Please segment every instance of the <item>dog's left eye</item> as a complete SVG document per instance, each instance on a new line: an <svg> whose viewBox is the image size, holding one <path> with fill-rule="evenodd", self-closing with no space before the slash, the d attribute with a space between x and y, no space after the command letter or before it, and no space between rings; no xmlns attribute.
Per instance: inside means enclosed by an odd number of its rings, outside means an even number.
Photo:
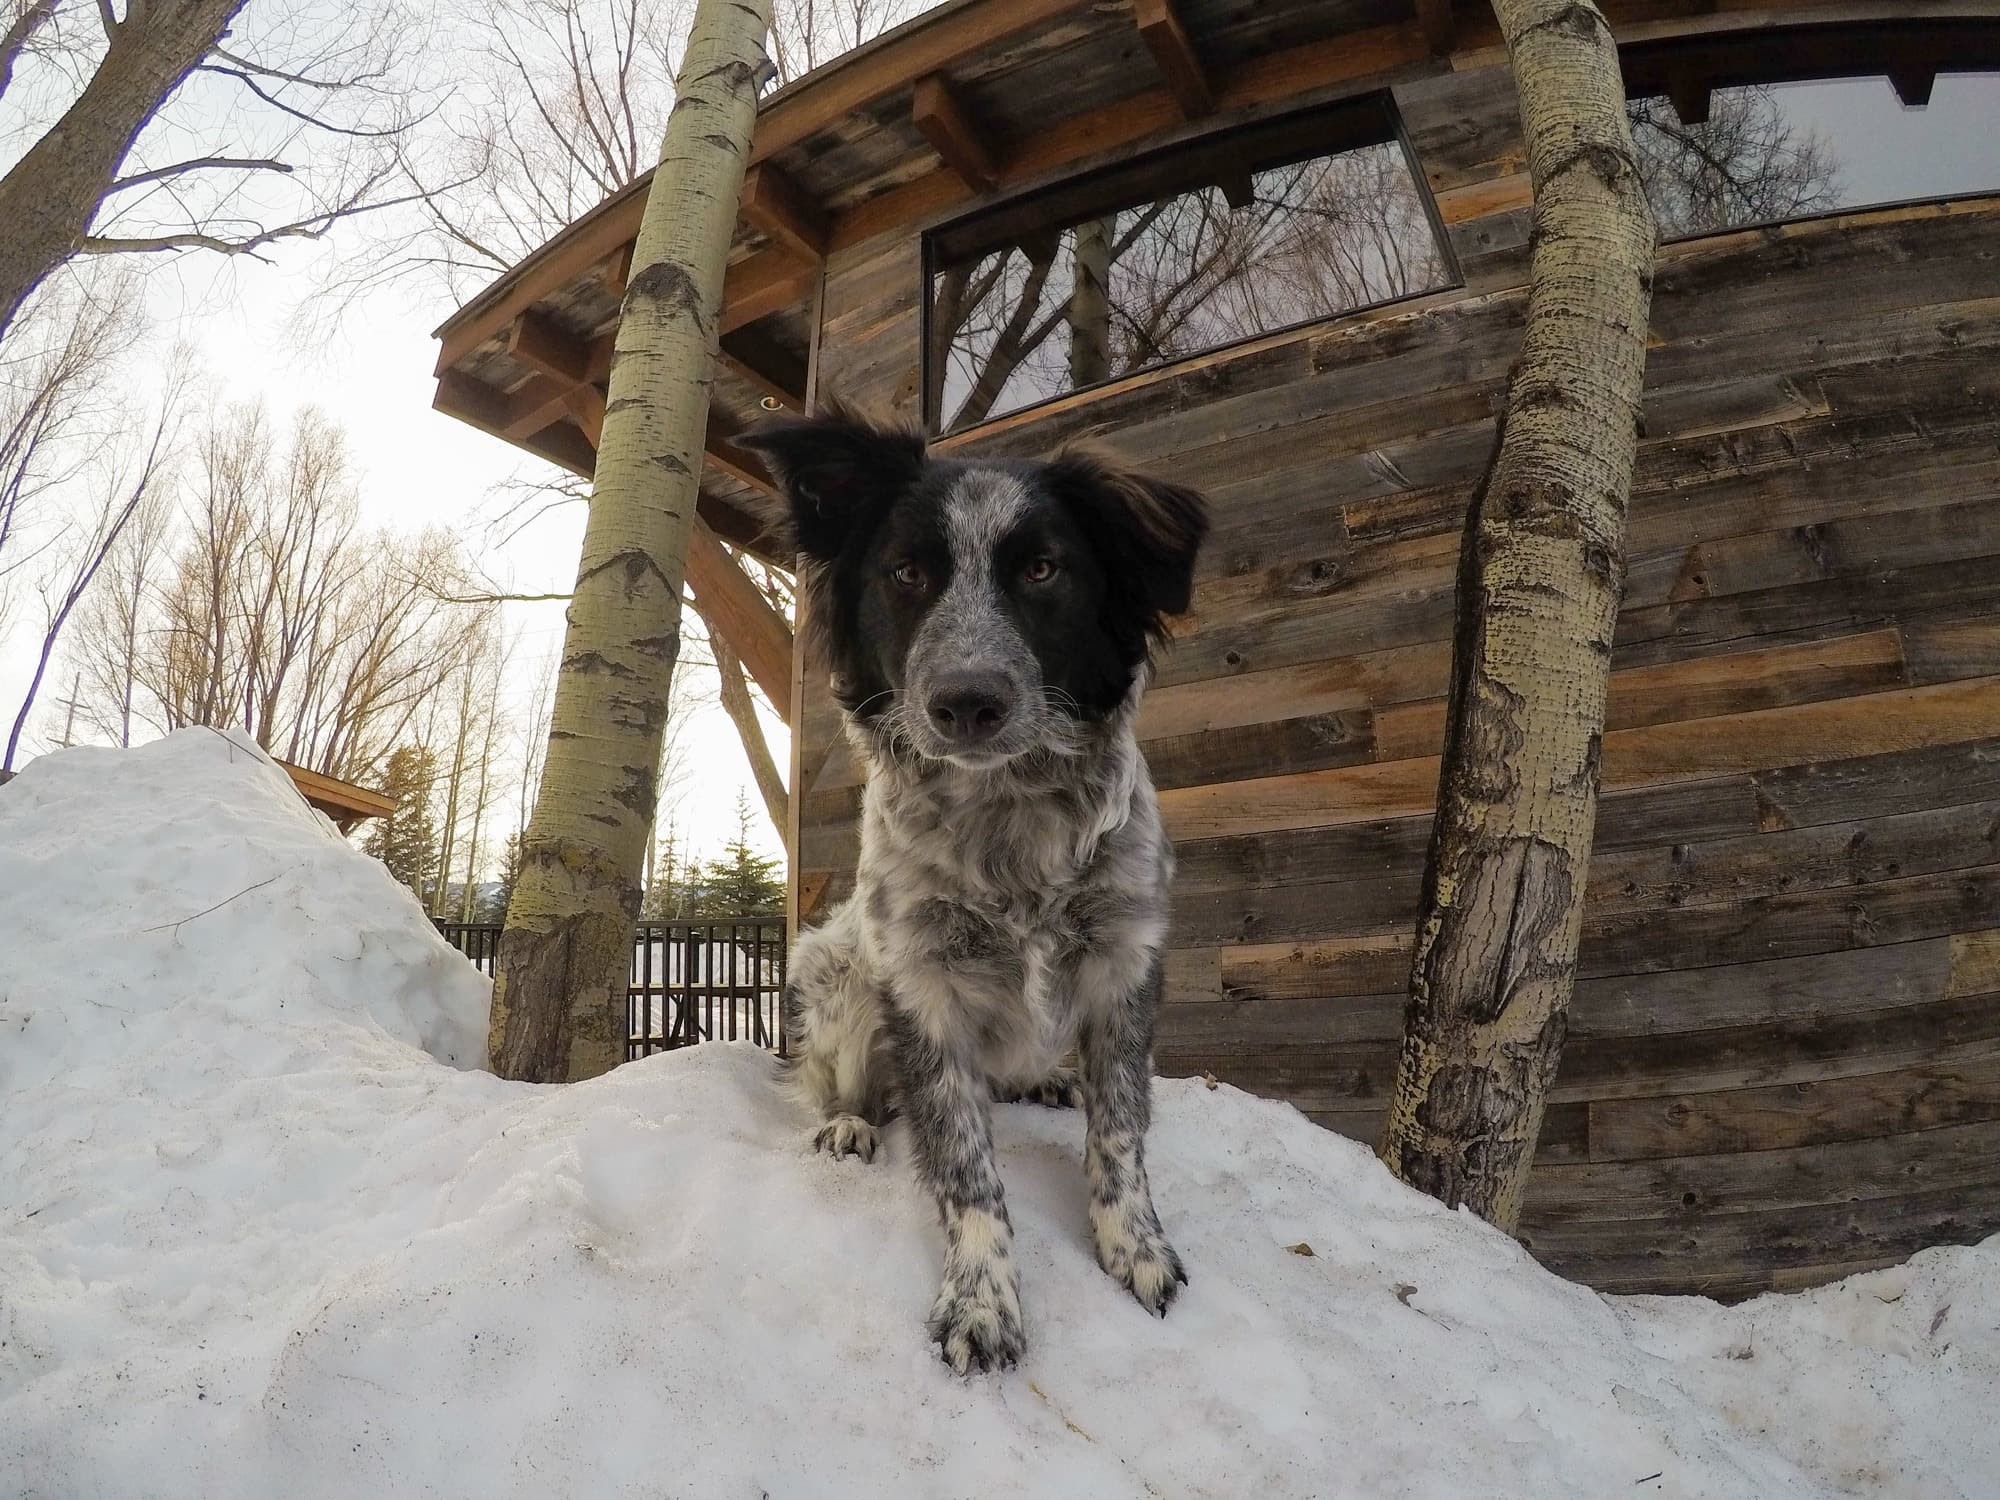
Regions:
<svg viewBox="0 0 2000 1500"><path fill-rule="evenodd" d="M1053 578L1059 570L1054 559L1045 556L1037 558L1028 564L1022 575L1025 581L1031 583L1044 583Z"/></svg>
<svg viewBox="0 0 2000 1500"><path fill-rule="evenodd" d="M895 568L892 573L895 583L907 589L920 589L926 584L926 576L921 567L914 563L906 562Z"/></svg>

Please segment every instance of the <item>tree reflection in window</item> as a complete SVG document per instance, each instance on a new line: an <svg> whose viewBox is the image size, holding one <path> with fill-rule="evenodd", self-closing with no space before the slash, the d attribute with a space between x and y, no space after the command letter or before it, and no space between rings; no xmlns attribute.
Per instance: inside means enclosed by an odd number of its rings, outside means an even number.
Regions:
<svg viewBox="0 0 2000 1500"><path fill-rule="evenodd" d="M1212 146L1192 162L1151 167L1148 177L1178 189L1131 202L1135 175L1106 182L1089 218L1075 214L1085 195L1072 190L1042 213L1014 211L1000 228L1005 238L961 232L934 242L930 295L927 408L938 431L951 432L1049 398L1247 338L1447 285L1452 277L1404 150L1382 105L1362 123L1377 138L1345 150L1262 166L1254 139L1232 156ZM1264 139L1265 155L1289 143Z"/></svg>
<svg viewBox="0 0 2000 1500"><path fill-rule="evenodd" d="M1833 210L1841 205L1839 173L1830 142L1817 132L1794 124L1773 85L1717 90L1710 98L1708 120L1686 125L1667 98L1631 99L1628 110L1640 172L1662 238L1674 238L1749 224L1785 220Z"/></svg>
<svg viewBox="0 0 2000 1500"><path fill-rule="evenodd" d="M1639 169L1664 240L1875 205L2000 190L2000 76L1985 72L1941 73L1925 88L1926 102L1903 104L1886 76L1866 74L1703 89L1709 118L1689 125L1665 96L1635 97L1627 103Z"/></svg>

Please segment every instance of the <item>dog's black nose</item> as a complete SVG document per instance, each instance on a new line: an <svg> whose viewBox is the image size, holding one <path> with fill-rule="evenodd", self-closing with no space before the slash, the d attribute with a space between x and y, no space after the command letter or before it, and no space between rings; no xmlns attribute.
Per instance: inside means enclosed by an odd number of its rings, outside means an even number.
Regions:
<svg viewBox="0 0 2000 1500"><path fill-rule="evenodd" d="M991 740L1002 730L1008 717L1010 696L1004 679L994 674L960 674L943 680L930 695L927 707L932 724L940 734L961 745L972 746Z"/></svg>

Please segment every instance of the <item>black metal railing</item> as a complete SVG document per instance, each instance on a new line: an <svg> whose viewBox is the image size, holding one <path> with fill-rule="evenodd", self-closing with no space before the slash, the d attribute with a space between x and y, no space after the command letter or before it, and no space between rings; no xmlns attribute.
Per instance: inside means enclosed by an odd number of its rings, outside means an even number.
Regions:
<svg viewBox="0 0 2000 1500"><path fill-rule="evenodd" d="M748 1040L784 1055L780 1010L787 960L785 923L777 917L642 923L636 928L627 998L626 1060L709 1040ZM490 977L497 966L501 924L437 922L443 937Z"/></svg>

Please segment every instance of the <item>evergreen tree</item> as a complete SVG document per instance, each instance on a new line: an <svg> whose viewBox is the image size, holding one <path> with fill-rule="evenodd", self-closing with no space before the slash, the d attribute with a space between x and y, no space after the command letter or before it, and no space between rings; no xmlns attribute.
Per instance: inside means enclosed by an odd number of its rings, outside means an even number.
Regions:
<svg viewBox="0 0 2000 1500"><path fill-rule="evenodd" d="M484 923L503 923L520 867L521 853L521 834L518 830L505 841L502 862L495 887L484 894L477 908L476 919Z"/></svg>
<svg viewBox="0 0 2000 1500"><path fill-rule="evenodd" d="M399 882L410 888L421 902L426 898L437 873L438 839L431 808L432 792L439 776L434 756L422 746L408 745L397 748L390 756L385 769L382 793L396 800L396 811L374 822L363 845L365 852L381 859Z"/></svg>
<svg viewBox="0 0 2000 1500"><path fill-rule="evenodd" d="M641 919L650 922L670 921L687 916L692 872L684 867L678 857L678 843L673 824L669 822L666 832L657 839L648 860L646 883L641 905Z"/></svg>
<svg viewBox="0 0 2000 1500"><path fill-rule="evenodd" d="M737 801L738 834L725 846L722 857L705 862L690 882L687 904L689 915L716 918L766 916L783 913L786 893L784 875L779 861L757 854L748 841L752 813L747 797L739 790Z"/></svg>

